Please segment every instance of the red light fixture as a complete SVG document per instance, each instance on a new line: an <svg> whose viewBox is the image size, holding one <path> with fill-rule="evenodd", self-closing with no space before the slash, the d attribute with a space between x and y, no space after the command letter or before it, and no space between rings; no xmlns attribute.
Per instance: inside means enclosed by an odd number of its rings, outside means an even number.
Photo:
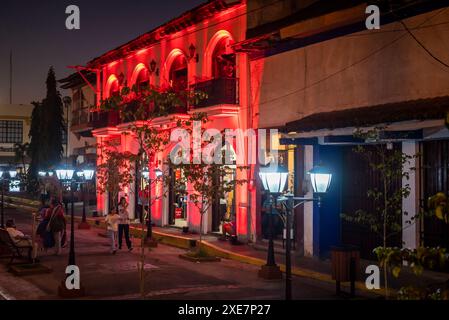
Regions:
<svg viewBox="0 0 449 320"><path fill-rule="evenodd" d="M199 55L200 54L196 53L196 48L193 44L193 42L189 47L189 61L193 59L197 64L199 61Z"/></svg>
<svg viewBox="0 0 449 320"><path fill-rule="evenodd" d="M155 60L153 58L152 61L151 60L149 67L150 65L150 70L149 68L150 74L151 74L155 73L157 77L158 75L159 77L159 68L157 68L157 64Z"/></svg>

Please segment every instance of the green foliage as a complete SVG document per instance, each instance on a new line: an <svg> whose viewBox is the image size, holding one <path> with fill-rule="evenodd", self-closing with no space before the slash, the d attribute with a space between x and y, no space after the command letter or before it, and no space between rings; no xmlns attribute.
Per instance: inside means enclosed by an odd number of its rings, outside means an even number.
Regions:
<svg viewBox="0 0 449 320"><path fill-rule="evenodd" d="M109 192L112 197L114 207L117 207L118 195L121 192L135 180L131 170L131 164L135 159L135 155L127 152L123 152L119 151L119 144L112 140L98 146L101 150L100 155L101 164L97 166L97 173L98 189L100 193L104 193Z"/></svg>
<svg viewBox="0 0 449 320"><path fill-rule="evenodd" d="M403 228L401 216L408 213L402 211L402 200L410 195L410 185L406 184L399 187L397 182L409 179L410 174L415 168L408 170L403 170L403 168L409 165L411 160L418 156L411 156L404 153L399 149L391 148L389 144L381 140L380 136L381 128L377 128L364 132L358 129L353 136L360 138L372 144L372 148L368 148L363 145L359 145L354 148L354 152L361 154L366 158L373 173L381 177L381 186L376 188L369 189L367 193L367 197L373 204L373 210L369 212L361 209L351 214L342 214L341 217L345 220L352 223L356 223L367 227L373 232L383 239L383 246L386 247L389 238L401 232ZM414 215L407 222L410 226L416 218Z"/></svg>
<svg viewBox="0 0 449 320"><path fill-rule="evenodd" d="M64 119L63 103L59 92L57 88L55 73L52 66L49 70L46 82L47 88L47 93L45 98L40 102L31 102L34 106L32 113L30 131L29 130L30 143L27 154L31 159L30 166L28 172L28 190L32 192L37 190L38 184L38 179L37 174L39 170L47 170L55 167L59 165L62 158L63 146L62 141L63 133L66 129L66 125Z"/></svg>
<svg viewBox="0 0 449 320"><path fill-rule="evenodd" d="M392 144L388 143L382 139L381 134L383 128L378 127L367 131L357 130L354 134L355 137L371 144L371 148L368 148L363 145L358 145L353 151L366 158L372 171L372 173L380 177L381 185L368 190L367 195L367 199L371 201L373 210L369 211L360 209L351 214L342 214L341 217L348 222L360 224L368 228L382 239L382 247L374 250L384 270L385 292L386 299L389 295L388 288L388 279L387 274L389 270L394 276L398 276L401 270L401 266L402 260L396 248L392 248L386 247L390 238L398 234L403 230L402 219L402 215L408 215L408 213L402 211L402 201L410 195L410 186L408 183L404 185L403 181L409 179L411 171L415 170L415 167L405 171L404 168L409 167L412 159L418 157L418 155L411 156L403 153L401 149L394 148ZM406 222L410 225L417 219L415 215Z"/></svg>
<svg viewBox="0 0 449 320"><path fill-rule="evenodd" d="M433 215L440 220L444 221L447 224L449 224L449 204L447 196L443 193L442 192L438 192L438 193L428 198L428 207L430 211L429 215Z"/></svg>
<svg viewBox="0 0 449 320"><path fill-rule="evenodd" d="M237 185L241 185L246 183L247 179L237 179L237 171L241 171L247 168L243 166L238 166L236 172L230 167L225 164L219 164L212 161L208 163L204 161L193 162L194 154L193 143L198 143L204 153L205 148L208 143L207 140L213 141L215 137L206 137L206 139L199 141L191 141L192 145L190 149L190 161L186 163L182 162L176 165L177 168L182 170L182 174L180 178L175 181L175 190L179 193L188 196L190 201L196 206L201 216L200 225L200 246L201 244L201 237L203 226L203 215L207 213L213 202L220 198L224 198L227 193L234 191ZM195 113L187 120L182 120L178 121L177 126L186 129L192 137L192 126L193 121L200 121L207 124L209 118L203 113ZM197 140L204 136L205 130L201 129L201 134L197 135ZM225 151L220 148L221 156L221 160L225 159ZM189 185L189 191L184 187ZM215 149L210 155L214 156ZM227 163L223 160L222 163Z"/></svg>
<svg viewBox="0 0 449 320"><path fill-rule="evenodd" d="M405 261L415 275L421 275L425 268L430 269L443 268L449 260L449 256L446 252L445 248L420 247L412 250L407 248L387 247L379 247L373 250L381 265L386 265L395 278L399 277Z"/></svg>

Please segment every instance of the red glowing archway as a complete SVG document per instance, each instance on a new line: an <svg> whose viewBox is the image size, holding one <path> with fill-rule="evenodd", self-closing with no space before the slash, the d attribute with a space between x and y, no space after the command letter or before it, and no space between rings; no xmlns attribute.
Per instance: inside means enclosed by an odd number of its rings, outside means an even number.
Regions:
<svg viewBox="0 0 449 320"><path fill-rule="evenodd" d="M116 93L119 92L119 82L117 78L113 73L112 75L110 75L106 83L106 86L104 92L105 98L109 98L110 97Z"/></svg>
<svg viewBox="0 0 449 320"><path fill-rule="evenodd" d="M234 42L234 37L226 30L221 30L216 32L209 42L204 56L203 74L204 78L213 78L214 69L214 64L213 62L214 56L217 46L221 45L225 45L226 50L232 51L229 45Z"/></svg>
<svg viewBox="0 0 449 320"><path fill-rule="evenodd" d="M149 83L149 74L148 69L143 63L139 63L134 69L133 73L132 74L130 82L131 86L135 85L139 86L145 83Z"/></svg>
<svg viewBox="0 0 449 320"><path fill-rule="evenodd" d="M164 71L163 75L164 77L165 85L170 86L171 82L175 80L174 78L176 74L174 69L184 70L188 73L188 69L187 56L182 50L178 49L173 49L168 55L164 65ZM188 81L188 74L179 74L180 77L185 77ZM184 73L184 71L181 72Z"/></svg>

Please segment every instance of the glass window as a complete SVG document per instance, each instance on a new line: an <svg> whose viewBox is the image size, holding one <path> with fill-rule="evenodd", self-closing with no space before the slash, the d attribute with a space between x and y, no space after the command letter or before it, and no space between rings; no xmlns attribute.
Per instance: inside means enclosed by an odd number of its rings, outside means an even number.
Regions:
<svg viewBox="0 0 449 320"><path fill-rule="evenodd" d="M23 141L23 121L4 120L0 120L0 143L22 143Z"/></svg>

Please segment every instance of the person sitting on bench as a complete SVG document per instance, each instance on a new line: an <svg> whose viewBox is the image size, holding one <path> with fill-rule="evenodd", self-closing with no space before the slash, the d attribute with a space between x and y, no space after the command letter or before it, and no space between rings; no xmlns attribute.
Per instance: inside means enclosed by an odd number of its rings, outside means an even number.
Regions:
<svg viewBox="0 0 449 320"><path fill-rule="evenodd" d="M19 231L15 225L14 220L10 219L12 220L7 220L6 225L6 229L11 238L14 242L15 245L20 248L23 247L23 248L28 247L33 247L32 259L34 259L37 257L37 253L36 246L33 246L33 244L31 238L23 233L24 232Z"/></svg>

